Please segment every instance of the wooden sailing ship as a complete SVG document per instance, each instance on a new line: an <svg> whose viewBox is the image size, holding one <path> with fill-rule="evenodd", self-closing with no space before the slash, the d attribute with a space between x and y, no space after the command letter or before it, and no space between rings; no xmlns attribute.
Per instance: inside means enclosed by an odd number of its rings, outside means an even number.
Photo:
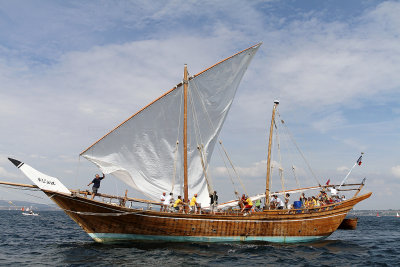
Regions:
<svg viewBox="0 0 400 267"><path fill-rule="evenodd" d="M230 107L237 88L246 69L261 44L257 44L234 55L195 75L188 77L187 67L185 65L183 82L135 114L80 154L96 164L103 173L111 174L147 196L152 200L146 200L131 198L126 195L121 197L99 194L99 196L119 200L118 204L89 199L90 191L69 190L56 178L44 174L18 160L9 158L11 162L37 185L12 184L7 182L0 182L2 184L40 189L97 242L114 242L144 240L156 241L203 242L263 241L284 243L295 242L308 242L326 238L336 230L351 209L359 202L369 197L371 193L357 196L365 183L358 184L355 195L348 200L319 207L275 210L270 206L271 147L274 116L278 102L274 104L272 115L268 153L266 191L260 196L265 198L265 205L263 210L248 212L233 209L224 209L224 204L220 205L215 210L206 206L200 215L186 212L162 212L157 210L132 207L131 203L138 202L160 206L159 196L163 192L173 192L175 196L182 193L184 202L188 202L190 196L196 193L201 204L208 203L209 194L214 191L208 172L208 164L219 133ZM231 205L238 205L238 200L227 203ZM299 192L310 188L292 190Z"/></svg>

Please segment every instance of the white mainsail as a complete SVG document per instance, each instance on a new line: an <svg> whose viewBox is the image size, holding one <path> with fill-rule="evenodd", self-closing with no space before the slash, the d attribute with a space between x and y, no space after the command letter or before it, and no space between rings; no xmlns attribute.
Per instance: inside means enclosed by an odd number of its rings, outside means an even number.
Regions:
<svg viewBox="0 0 400 267"><path fill-rule="evenodd" d="M162 192L173 192L175 197L182 192L183 155L182 142L183 112L183 86L180 84L135 114L80 154L98 166L105 174L112 174L130 186L157 201ZM216 141L231 105L237 89L244 74L253 57L261 44L257 44L226 59L190 78L188 84L188 124L187 128L188 136L188 181L189 199L197 192L199 203L207 204L209 192L205 178L201 157L198 147L202 147L203 155L203 162L206 166L210 160Z"/></svg>

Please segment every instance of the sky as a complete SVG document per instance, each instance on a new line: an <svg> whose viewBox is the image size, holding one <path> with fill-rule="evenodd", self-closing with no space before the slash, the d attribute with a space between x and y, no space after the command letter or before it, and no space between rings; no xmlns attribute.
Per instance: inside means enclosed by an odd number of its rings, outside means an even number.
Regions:
<svg viewBox="0 0 400 267"><path fill-rule="evenodd" d="M297 187L291 168L295 165L300 187L312 186L318 182L340 183L363 151L363 164L353 169L348 182L359 182L366 177L364 192L374 192L371 198L357 205L355 209L400 209L400 159L399 155L400 107L400 1L320 1L316 0L290 1L49 1L0 1L0 180L24 183L31 183L6 158L14 157L49 175L57 177L69 188L85 189L98 169L92 164L77 155L117 125L181 81L184 63L188 64L189 72L195 74L223 59L259 42L263 43L244 76L220 136L245 186L242 190L251 195L264 192L268 133L274 99L280 99L279 114L290 131L280 130L281 158L275 145L274 167L282 160L287 189ZM232 199L233 187L218 151L214 151L210 174L222 201ZM102 182L101 191L113 194L124 192L127 187L110 176ZM301 167L293 148L286 148L283 141L290 141L290 136L294 137L316 178L308 170L307 164ZM0 199L29 199L33 197L15 190L0 188ZM276 172L273 176L272 190L280 190L281 183ZM141 195L131 189L129 193L133 197ZM293 158L295 163L283 163L288 158Z"/></svg>

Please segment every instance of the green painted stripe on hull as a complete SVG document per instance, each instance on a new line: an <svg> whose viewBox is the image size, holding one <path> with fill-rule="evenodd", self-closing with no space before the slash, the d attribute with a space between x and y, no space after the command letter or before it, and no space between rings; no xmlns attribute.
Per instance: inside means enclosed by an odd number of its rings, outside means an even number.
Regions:
<svg viewBox="0 0 400 267"><path fill-rule="evenodd" d="M181 242L252 242L259 241L277 243L293 243L312 242L324 239L328 237L328 236L270 236L203 236L169 236L147 235L125 234L103 233L88 233L95 241L105 243L119 242L136 241L158 241Z"/></svg>

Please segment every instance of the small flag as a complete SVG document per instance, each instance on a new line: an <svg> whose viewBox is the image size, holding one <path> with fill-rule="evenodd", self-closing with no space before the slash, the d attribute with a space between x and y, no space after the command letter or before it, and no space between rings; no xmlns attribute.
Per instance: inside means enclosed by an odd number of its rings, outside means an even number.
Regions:
<svg viewBox="0 0 400 267"><path fill-rule="evenodd" d="M330 181L330 179L328 179L326 183L326 185L329 185Z"/></svg>
<svg viewBox="0 0 400 267"><path fill-rule="evenodd" d="M362 163L362 155L358 158L357 163L360 167Z"/></svg>

